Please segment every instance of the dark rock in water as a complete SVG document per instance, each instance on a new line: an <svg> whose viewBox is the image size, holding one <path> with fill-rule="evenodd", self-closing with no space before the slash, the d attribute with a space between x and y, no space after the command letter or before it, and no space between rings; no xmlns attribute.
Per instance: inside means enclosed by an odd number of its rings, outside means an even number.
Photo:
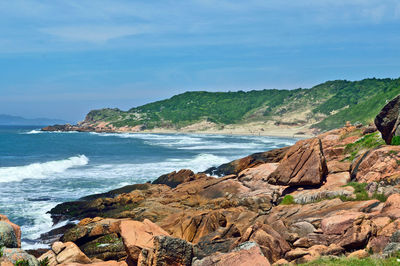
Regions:
<svg viewBox="0 0 400 266"><path fill-rule="evenodd" d="M38 198L29 198L26 200L34 202L39 201L49 201L52 199L48 197L42 197Z"/></svg>
<svg viewBox="0 0 400 266"><path fill-rule="evenodd" d="M18 241L14 231L13 227L7 223L2 221L0 221L0 247L17 248L18 246Z"/></svg>
<svg viewBox="0 0 400 266"><path fill-rule="evenodd" d="M48 249L36 249L34 250L25 250L27 253L35 257L36 258L38 258L50 250Z"/></svg>
<svg viewBox="0 0 400 266"><path fill-rule="evenodd" d="M66 232L70 229L76 226L72 223L69 223L65 225L51 230L51 231L41 234L40 238L37 240L40 241L42 243L46 244L50 244L56 241L59 241L60 239L64 234Z"/></svg>
<svg viewBox="0 0 400 266"><path fill-rule="evenodd" d="M382 136L386 143L390 145L392 141L393 136L400 136L399 124L400 122L399 118L400 106L400 95L399 95L393 99L388 103L387 103L376 117L374 122L377 128L382 134Z"/></svg>
<svg viewBox="0 0 400 266"><path fill-rule="evenodd" d="M124 193L128 193L134 190L146 190L148 189L150 185L146 183L147 184L137 184L129 185L116 189L103 193L90 195L88 196L83 197L79 200L84 200L84 201L97 199L100 198L113 198L119 195Z"/></svg>
<svg viewBox="0 0 400 266"><path fill-rule="evenodd" d="M285 155L289 148L288 147L281 148L272 150L265 152L255 153L251 155L245 157L222 165L218 167L213 167L206 170L205 173L212 175L222 176L227 175L233 174L237 174L244 170L244 169L254 167L260 164L267 163L276 163L281 161Z"/></svg>
<svg viewBox="0 0 400 266"><path fill-rule="evenodd" d="M134 185L130 185L104 193L97 194L91 195L84 197L77 201L63 203L59 204L49 211L53 220L55 224L61 221L69 220L74 219L82 219L87 217L92 218L98 216L102 216L102 214L107 212L115 206L103 206L101 202L96 202L95 199L110 198L114 198L120 195L125 193L129 193L135 190L147 190L152 184L136 184ZM128 206L120 206L122 209Z"/></svg>
<svg viewBox="0 0 400 266"><path fill-rule="evenodd" d="M48 126L41 129L43 131L68 131L72 130L72 128L73 126L69 124L64 124L66 125L58 125Z"/></svg>
<svg viewBox="0 0 400 266"><path fill-rule="evenodd" d="M167 185L172 188L174 188L178 186L178 185L182 183L191 181L206 176L203 174L196 174L192 171L187 169L183 169L177 172L175 171L161 176L152 182L152 184L163 184Z"/></svg>

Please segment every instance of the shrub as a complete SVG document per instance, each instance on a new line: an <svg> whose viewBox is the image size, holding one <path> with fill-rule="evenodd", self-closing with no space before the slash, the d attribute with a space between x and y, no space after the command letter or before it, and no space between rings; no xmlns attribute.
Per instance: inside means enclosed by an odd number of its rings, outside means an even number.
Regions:
<svg viewBox="0 0 400 266"><path fill-rule="evenodd" d="M387 198L384 194L382 194L375 192L373 193L372 197L369 197L366 189L367 183L366 183L351 182L344 186L352 186L354 189L355 198L346 196L343 195L339 197L342 201L364 201L372 199L376 199L382 202L386 202Z"/></svg>
<svg viewBox="0 0 400 266"><path fill-rule="evenodd" d="M29 266L29 262L26 260L18 260L17 262L16 260L15 266Z"/></svg>
<svg viewBox="0 0 400 266"><path fill-rule="evenodd" d="M280 205L286 205L295 204L295 203L294 199L292 195L285 195L281 202L280 201Z"/></svg>
<svg viewBox="0 0 400 266"><path fill-rule="evenodd" d="M49 265L49 261L48 257L44 258L43 260L39 261L39 265L42 266L48 266Z"/></svg>
<svg viewBox="0 0 400 266"><path fill-rule="evenodd" d="M392 138L391 145L400 145L400 136L395 136Z"/></svg>

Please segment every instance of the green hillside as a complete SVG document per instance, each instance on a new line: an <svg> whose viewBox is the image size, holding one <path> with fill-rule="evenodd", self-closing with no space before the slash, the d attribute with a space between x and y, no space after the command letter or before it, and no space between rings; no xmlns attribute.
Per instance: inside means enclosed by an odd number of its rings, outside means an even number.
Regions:
<svg viewBox="0 0 400 266"><path fill-rule="evenodd" d="M274 121L278 123L286 123L311 125L322 130L326 130L342 126L346 121L367 123L372 121L375 116L388 100L400 93L400 79L377 79L373 78L353 82L340 80L336 81L329 81L309 89L281 90L260 90L229 92L208 92L204 91L188 92L174 96L168 99L151 103L124 111L117 109L104 109L91 111L87 116L85 122L94 123L104 121L109 122L118 127L125 126L145 125L149 129L156 127L173 128L179 128L205 120L221 125L234 124L257 121Z"/></svg>

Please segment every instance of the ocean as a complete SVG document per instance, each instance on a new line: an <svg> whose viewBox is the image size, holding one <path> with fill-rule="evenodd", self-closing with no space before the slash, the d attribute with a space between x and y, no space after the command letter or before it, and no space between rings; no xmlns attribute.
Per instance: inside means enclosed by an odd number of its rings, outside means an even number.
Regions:
<svg viewBox="0 0 400 266"><path fill-rule="evenodd" d="M59 132L41 132L38 127L32 126L28 127L0 126L0 213L8 216L10 220L22 227L22 247L26 249L48 247L34 240L41 234L61 225L53 225L48 211L59 203L78 199L83 196L104 192L126 185L151 181L163 174L185 168L198 172L256 152L265 151L294 144L297 139L259 136L208 135L198 134L135 134Z"/></svg>

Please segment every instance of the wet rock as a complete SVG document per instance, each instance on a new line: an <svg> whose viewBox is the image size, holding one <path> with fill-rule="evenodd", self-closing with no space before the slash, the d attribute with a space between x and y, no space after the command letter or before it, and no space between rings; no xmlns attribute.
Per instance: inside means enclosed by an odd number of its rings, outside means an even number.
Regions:
<svg viewBox="0 0 400 266"><path fill-rule="evenodd" d="M325 158L322 149L321 141L317 138L307 140L303 140L298 142L288 150L277 169L268 177L268 182L273 184L293 186L305 185L318 186L322 184L328 172Z"/></svg>
<svg viewBox="0 0 400 266"><path fill-rule="evenodd" d="M4 247L13 248L17 248L18 246L18 241L13 228L11 225L3 221L0 221L0 246Z"/></svg>
<svg viewBox="0 0 400 266"><path fill-rule="evenodd" d="M392 138L399 135L398 129L399 123L400 99L400 95L398 95L384 106L380 113L376 117L374 122L377 128L381 133L383 138L387 144L391 144Z"/></svg>
<svg viewBox="0 0 400 266"><path fill-rule="evenodd" d="M245 242L240 245L229 253L217 253L208 257L204 258L200 260L195 260L192 265L195 266L219 266L230 265L245 266L249 265L260 266L269 266L270 264L266 257L264 257L259 247L256 243L252 242Z"/></svg>
<svg viewBox="0 0 400 266"><path fill-rule="evenodd" d="M138 266L159 266L164 265L185 266L189 266L192 264L193 252L193 245L183 240L178 238L174 238L167 236L155 236L153 240L153 248L143 248L139 257L138 262Z"/></svg>

